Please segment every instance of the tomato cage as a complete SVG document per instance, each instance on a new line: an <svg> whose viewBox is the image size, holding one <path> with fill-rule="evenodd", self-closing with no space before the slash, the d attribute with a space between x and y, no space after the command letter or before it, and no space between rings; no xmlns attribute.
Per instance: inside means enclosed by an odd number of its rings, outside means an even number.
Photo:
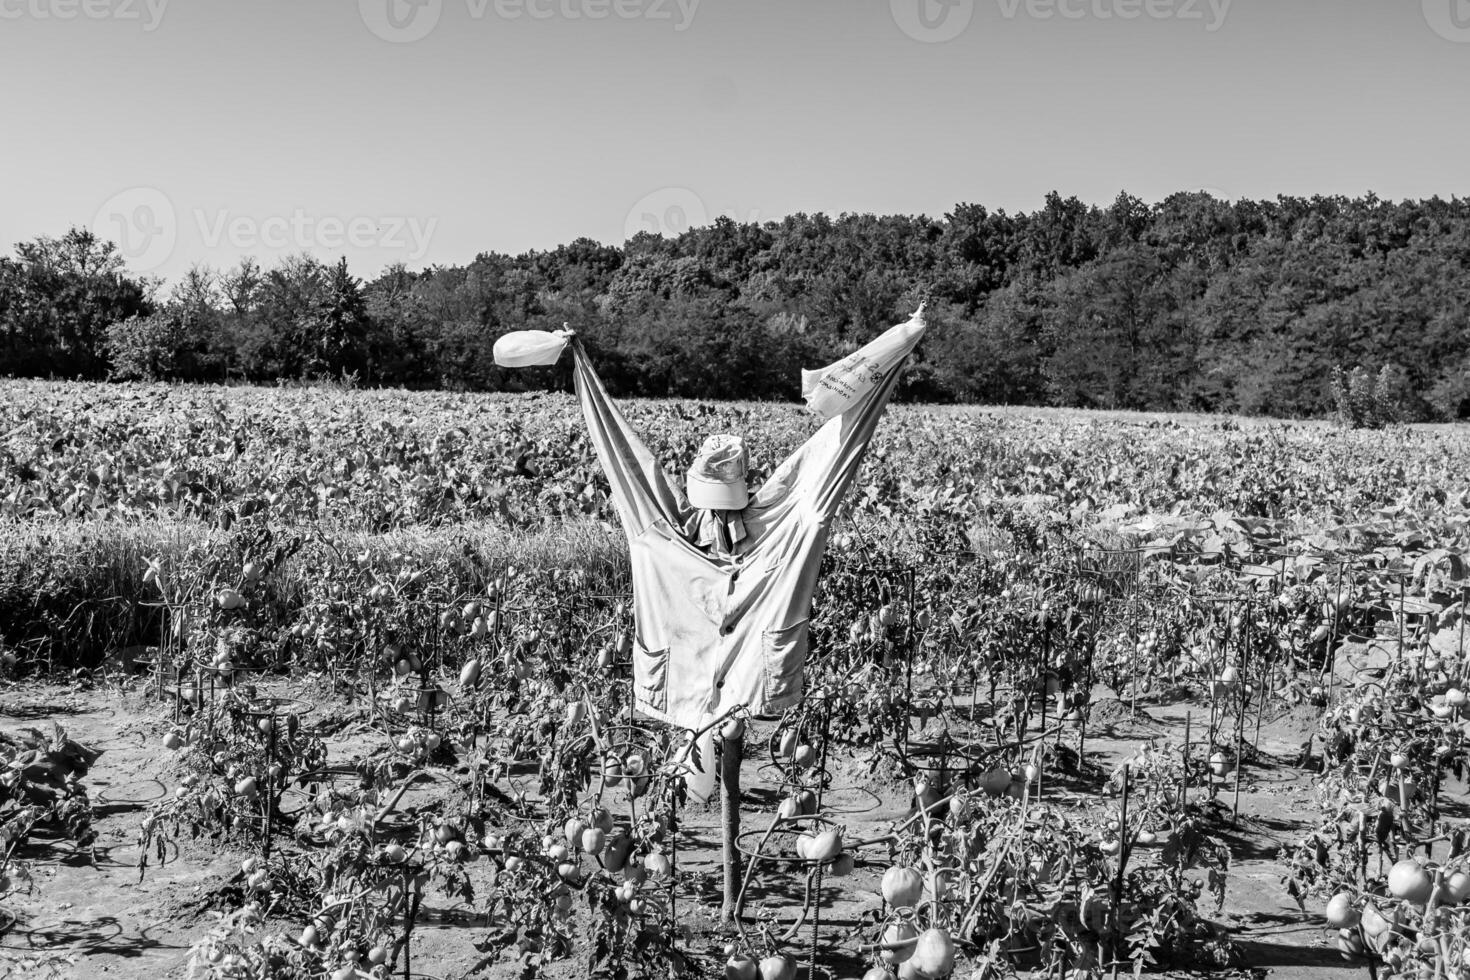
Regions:
<svg viewBox="0 0 1470 980"><path fill-rule="evenodd" d="M204 704L199 692L201 681L190 664L172 662L159 651L156 656L134 659L131 664L136 668L150 673L152 678L149 688L158 699L171 701L172 721L176 724L181 723L183 710L186 703L195 711Z"/></svg>
<svg viewBox="0 0 1470 980"><path fill-rule="evenodd" d="M165 684L167 680L177 680L176 676L169 678L168 674L175 672L176 666L188 659L184 649L187 618L187 604L178 602L165 601L137 602L138 608L162 610L161 644L153 649L156 654L152 659L139 658L134 661L135 667L152 669L154 676L154 688L160 698L166 697Z"/></svg>
<svg viewBox="0 0 1470 980"><path fill-rule="evenodd" d="M575 758L590 751L598 756L591 773L597 777L597 789L579 804L613 809L603 801L608 792L623 788L627 794L626 830L631 834L640 822L638 800L644 800L644 819L667 820L665 842L669 864L665 901L670 929L677 920L679 849L681 787L693 782L696 772L713 766L716 760L700 756L697 744L700 738L727 719L724 715L699 732L681 728L660 722L637 720L600 725L593 716L589 731L571 738L562 753Z"/></svg>
<svg viewBox="0 0 1470 980"><path fill-rule="evenodd" d="M575 736L566 743L563 753L572 756L587 752L595 752L598 757L592 768L592 774L598 778L598 788L594 798L599 801L608 788L627 787L634 796L643 796L659 768L671 753L672 728L648 721L629 721L612 724L594 725L590 731Z"/></svg>
<svg viewBox="0 0 1470 980"><path fill-rule="evenodd" d="M284 719L288 737L294 736L301 718L316 711L316 704L308 699L274 696L259 696L247 702L241 714L254 720L256 729L265 738L266 765L265 774L265 790L261 797L262 812L257 819L261 825L262 857L270 858L276 822L280 819L279 804L285 781L285 773L277 754L277 737Z"/></svg>
<svg viewBox="0 0 1470 980"><path fill-rule="evenodd" d="M397 699L390 703L391 713L398 716L400 720L410 720L421 727L437 731L436 724L441 715L448 709L455 698L438 683L431 684L401 688L401 693Z"/></svg>
<svg viewBox="0 0 1470 980"><path fill-rule="evenodd" d="M187 656L176 662L170 662L162 655L153 660L137 662L153 669L159 697L173 699L173 723L180 724L185 706L197 713L213 706L222 692L237 687L237 679L243 675L262 673L272 668L262 665L238 666L218 663L195 656Z"/></svg>
<svg viewBox="0 0 1470 980"><path fill-rule="evenodd" d="M746 948L753 946L746 929L753 925L744 914L745 898L763 865L780 874L805 876L800 909L779 936L780 943L793 942L806 922L811 921L808 963L808 977L826 971L816 962L821 926L821 893L824 876L842 877L850 874L857 862L851 850L844 850L838 825L829 818L818 815L777 816L765 830L755 829L744 831L735 838L735 848L745 859L745 868L733 908L732 919ZM809 847L824 847L821 853L813 854Z"/></svg>
<svg viewBox="0 0 1470 980"><path fill-rule="evenodd" d="M765 782L775 786L783 801L783 812L789 816L828 813L851 815L875 810L882 804L881 797L866 786L835 786L835 777L828 767L828 750L832 701L825 689L820 689L793 709L785 713L767 740L768 761L758 767L757 772ZM852 801L837 805L832 802L834 798Z"/></svg>
<svg viewBox="0 0 1470 980"><path fill-rule="evenodd" d="M1144 579L1144 560L1146 556L1160 554L1158 547L1117 547L1088 546L1079 549L1075 556L1075 571L1079 584L1078 598L1085 603L1098 603L1111 599L1127 598L1141 589Z"/></svg>
<svg viewBox="0 0 1470 980"><path fill-rule="evenodd" d="M1204 774L1211 798L1233 782L1232 822L1238 819L1241 786L1247 762L1260 759L1261 726L1272 691L1282 684L1287 690L1298 662L1296 636L1287 636L1278 600L1284 581L1321 562L1317 557L1260 551L1251 557L1261 559L1230 568L1236 585L1235 591L1195 593L1190 600L1204 609L1207 646L1197 666L1208 676L1209 712L1204 737L1196 742L1189 737L1193 719L1186 716L1185 783L1190 784L1196 773ZM1330 624L1322 626L1320 639L1327 641L1325 661L1331 669L1339 640L1352 634L1340 631L1335 611ZM1343 570L1352 563L1338 563L1331 608L1337 610ZM1207 745L1208 761L1196 764L1191 754L1196 745ZM1317 689L1313 694L1325 708L1331 695ZM1248 719L1254 711L1254 734L1247 739ZM1258 767L1251 778L1265 778Z"/></svg>
<svg viewBox="0 0 1470 980"><path fill-rule="evenodd" d="M295 785L282 788L278 805L278 812L282 819L291 821L297 825L296 835L298 839L315 846L326 846L329 842L323 830L300 827L301 819L315 812L324 812L338 804L355 805L360 801L362 775L354 767L337 765L297 774L293 781ZM351 789L342 788L348 782L359 784Z"/></svg>
<svg viewBox="0 0 1470 980"><path fill-rule="evenodd" d="M990 764L991 758L1012 747L1008 745L998 746L956 739L946 730L942 730L937 740L925 742L908 741L897 746L897 757L908 779L924 779L939 792L951 792L953 788L974 789L982 787L985 776L994 768Z"/></svg>
<svg viewBox="0 0 1470 980"><path fill-rule="evenodd" d="M278 814L297 823L297 838L316 846L324 846L330 843L326 827L302 827L300 823L303 817L342 809L366 807L375 811L374 824L375 836L400 843L415 838L418 831L417 822L392 808L380 809L378 802L364 802L364 792L385 787L373 785L370 776L352 766L338 764L297 774L293 779L294 785L282 788ZM413 770L404 782L405 787L435 780L425 770Z"/></svg>

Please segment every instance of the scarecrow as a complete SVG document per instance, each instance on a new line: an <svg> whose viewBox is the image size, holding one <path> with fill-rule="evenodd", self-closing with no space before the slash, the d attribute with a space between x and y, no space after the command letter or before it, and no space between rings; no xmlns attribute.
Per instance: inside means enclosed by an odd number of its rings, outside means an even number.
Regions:
<svg viewBox="0 0 1470 980"><path fill-rule="evenodd" d="M635 624L633 675L634 706L641 714L692 731L708 733L717 721L740 710L756 717L777 715L800 701L807 655L810 606L829 532L908 357L925 332L922 306L907 322L891 328L863 348L820 371L803 371L803 393L810 410L828 420L752 493L747 484L749 454L740 435L718 434L705 439L680 491L608 396L576 334L522 331L501 337L495 348L497 364L518 367L554 364L565 345L573 348L575 389L630 550ZM726 814L727 915L738 828L739 738L726 738L721 748Z"/></svg>

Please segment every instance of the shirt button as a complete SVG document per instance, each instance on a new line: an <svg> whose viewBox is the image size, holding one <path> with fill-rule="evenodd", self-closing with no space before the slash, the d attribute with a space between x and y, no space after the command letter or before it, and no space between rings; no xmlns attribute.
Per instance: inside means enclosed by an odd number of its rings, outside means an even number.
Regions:
<svg viewBox="0 0 1470 980"><path fill-rule="evenodd" d="M721 635L727 636L734 632L734 627L730 625L727 625L721 628Z"/></svg>
<svg viewBox="0 0 1470 980"><path fill-rule="evenodd" d="M723 688L724 684L724 680L723 679L716 681L715 686L717 688Z"/></svg>

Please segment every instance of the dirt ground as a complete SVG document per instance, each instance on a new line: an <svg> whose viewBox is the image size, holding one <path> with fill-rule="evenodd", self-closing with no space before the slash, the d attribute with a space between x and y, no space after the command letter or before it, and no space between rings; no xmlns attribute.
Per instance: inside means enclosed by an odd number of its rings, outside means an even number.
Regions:
<svg viewBox="0 0 1470 980"><path fill-rule="evenodd" d="M19 856L35 879L0 897L0 976L169 979L189 976L189 946L213 923L214 894L238 873L244 850L223 849L210 841L187 842L161 866L152 866L141 883L136 868L138 827L150 803L171 792L177 780L173 758L159 744L170 717L169 706L128 689L75 691L63 687L30 685L0 691L0 729L62 725L71 737L104 752L85 781L92 794L99 832L95 862L60 845L30 848ZM1235 857L1223 912L1214 919L1231 931L1239 964L1211 975L1333 980L1366 974L1366 966L1344 962L1314 909L1304 915L1285 891L1277 849L1298 840L1314 824L1317 811L1311 796L1312 773L1296 767L1315 728L1317 709L1304 706L1267 721L1260 727L1260 762L1243 770L1238 822L1226 836ZM412 942L414 974L448 979L515 976L512 959L474 948L488 930L483 915L432 896ZM720 901L719 804L686 807L679 837L678 868L689 874L677 897L681 922L691 926L695 953L717 953L721 941L714 925ZM1096 701L1086 758L1108 771L1152 735L1181 737L1188 713L1197 727L1209 706L1187 701L1140 703L1138 715L1119 702ZM860 976L864 968L851 956L852 930L864 910L879 908L878 878L886 864L884 848L870 848L854 874L823 888L819 961L837 977ZM910 798L902 780L872 779L859 759L835 759L833 788L825 801L850 838L878 835L909 812ZM776 796L762 772L761 728L755 727L743 769L745 827L766 826ZM747 912L767 906L790 915L799 901L799 885L777 875L754 890ZM348 727L328 740L333 763L371 751L372 736ZM1097 803L1096 794L1077 788L1045 790L1048 801L1082 808ZM572 978L585 973L584 959L559 963L549 975ZM720 975L716 959L696 957L697 975ZM804 928L800 942L804 950L811 931Z"/></svg>

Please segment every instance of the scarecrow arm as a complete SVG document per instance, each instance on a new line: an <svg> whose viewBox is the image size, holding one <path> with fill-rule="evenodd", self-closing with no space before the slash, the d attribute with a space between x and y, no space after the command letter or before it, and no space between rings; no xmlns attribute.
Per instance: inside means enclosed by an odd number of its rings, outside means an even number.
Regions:
<svg viewBox="0 0 1470 980"><path fill-rule="evenodd" d="M611 400L591 364L579 339L572 338L575 389L600 463L610 485L614 505L628 537L633 539L658 520L666 520L676 527L682 526L683 518L680 501L661 466Z"/></svg>
<svg viewBox="0 0 1470 980"><path fill-rule="evenodd" d="M826 521L833 517L855 478L868 446L910 354L922 336L922 330L914 336L901 356L877 385L842 414L829 420L777 468L755 499L754 507L769 507L779 502L788 494L794 493L808 502L818 520Z"/></svg>

